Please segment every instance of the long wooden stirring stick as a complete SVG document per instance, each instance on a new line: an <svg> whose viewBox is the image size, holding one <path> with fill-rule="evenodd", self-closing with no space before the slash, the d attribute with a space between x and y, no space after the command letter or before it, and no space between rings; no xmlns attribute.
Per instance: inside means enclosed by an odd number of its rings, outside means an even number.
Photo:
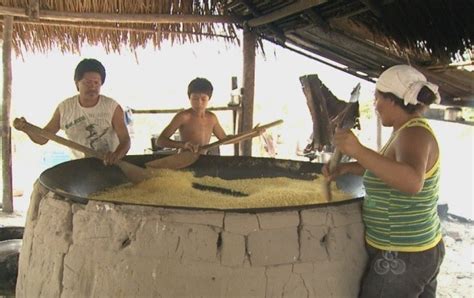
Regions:
<svg viewBox="0 0 474 298"><path fill-rule="evenodd" d="M329 161L328 165L329 173L332 173L339 164L341 160L342 156L342 154L339 149L335 149L335 150ZM332 181L328 181L325 185L325 190L327 201L332 201L331 182Z"/></svg>
<svg viewBox="0 0 474 298"><path fill-rule="evenodd" d="M329 161L328 166L329 173L332 173L339 164L342 158L342 154L338 148L336 148L334 152ZM328 181L325 185L325 191L326 197L328 202L332 201L331 182L332 181ZM345 107L343 111L336 116L336 119L340 119L339 120L341 124L343 122L346 115L350 109L352 105L350 104ZM337 129L338 128L342 125L337 125Z"/></svg>
<svg viewBox="0 0 474 298"><path fill-rule="evenodd" d="M98 152L92 149L67 139L61 137L55 134L45 130L30 123L23 119L18 118L14 120L14 127L18 130L30 133L48 139L72 149L82 152L89 156L94 157L102 159L104 158L104 154ZM132 183L138 183L150 178L153 177L153 172L149 169L145 169L138 166L122 160L119 160L116 164L122 171Z"/></svg>

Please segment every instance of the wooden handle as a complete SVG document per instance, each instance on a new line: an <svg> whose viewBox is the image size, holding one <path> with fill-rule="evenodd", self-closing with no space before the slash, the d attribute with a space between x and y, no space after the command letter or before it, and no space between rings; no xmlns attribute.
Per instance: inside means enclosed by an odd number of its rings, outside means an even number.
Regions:
<svg viewBox="0 0 474 298"><path fill-rule="evenodd" d="M339 149L336 148L334 152L329 161L328 167L329 169L329 173L333 173L333 172L340 162L342 157L342 154ZM324 191L328 202L329 202L333 201L332 200L331 183L330 181L326 183Z"/></svg>
<svg viewBox="0 0 474 298"><path fill-rule="evenodd" d="M23 131L28 134L39 136L56 142L60 144L75 150L85 153L86 155L95 157L100 159L104 159L104 155L92 149L82 145L61 137L55 134L34 125L30 123L23 119L16 118L13 123L14 127L18 130Z"/></svg>
<svg viewBox="0 0 474 298"><path fill-rule="evenodd" d="M220 145L237 143L238 142L258 136L260 134L260 130L275 126L280 124L284 122L281 119L261 126L256 127L251 130L232 136L223 139L209 144L201 147L201 150L206 150L220 146Z"/></svg>
<svg viewBox="0 0 474 298"><path fill-rule="evenodd" d="M17 118L15 119L13 124L16 129L23 131L28 134L39 136L56 142L69 148L82 152L88 156L95 157L100 159L104 159L105 155L98 152L92 149L67 139L61 137L57 135L27 122L26 120ZM118 160L116 164L117 164L130 181L134 183L138 183L150 178L154 175L152 171L142 168L138 166L122 160Z"/></svg>
<svg viewBox="0 0 474 298"><path fill-rule="evenodd" d="M329 161L329 172L332 173L336 167L337 167L341 160L342 156L342 154L339 149L336 148L334 152Z"/></svg>

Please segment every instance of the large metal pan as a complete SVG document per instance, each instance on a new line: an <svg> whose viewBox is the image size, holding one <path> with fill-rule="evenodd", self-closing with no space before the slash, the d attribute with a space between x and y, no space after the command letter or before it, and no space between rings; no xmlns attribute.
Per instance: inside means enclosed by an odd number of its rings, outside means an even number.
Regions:
<svg viewBox="0 0 474 298"><path fill-rule="evenodd" d="M64 197L80 203L87 203L90 194L126 183L130 182L120 169L116 166L104 166L100 160L92 158L86 158L65 162L46 170L39 176L40 183L48 189ZM314 179L315 175L320 174L323 164L299 161L265 158L225 156L212 156L202 155L194 164L186 169L192 170L198 176L212 176L224 179L236 179L270 177L285 177L299 179ZM364 196L361 177L346 175L339 178L336 182L338 187L351 195L354 199ZM141 166L147 162L166 155L134 155L124 158L129 162Z"/></svg>

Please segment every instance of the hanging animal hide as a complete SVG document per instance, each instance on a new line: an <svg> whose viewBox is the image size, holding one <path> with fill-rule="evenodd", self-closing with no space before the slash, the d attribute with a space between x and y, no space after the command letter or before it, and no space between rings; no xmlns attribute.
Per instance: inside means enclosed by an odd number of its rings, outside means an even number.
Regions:
<svg viewBox="0 0 474 298"><path fill-rule="evenodd" d="M359 116L359 105L358 100L360 92L360 83L356 85L352 92L349 101L344 101L337 98L321 81L316 74L299 77L307 100L307 104L313 121L313 130L310 142L304 150L304 154L313 151L332 151L332 145L331 141L336 127L351 128L356 127L360 129Z"/></svg>

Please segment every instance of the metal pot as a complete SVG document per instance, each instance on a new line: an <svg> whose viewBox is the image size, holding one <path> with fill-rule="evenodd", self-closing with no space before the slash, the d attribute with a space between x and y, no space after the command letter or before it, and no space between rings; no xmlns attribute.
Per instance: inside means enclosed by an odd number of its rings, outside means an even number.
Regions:
<svg viewBox="0 0 474 298"><path fill-rule="evenodd" d="M151 147L152 151L156 151L160 149L161 149L161 148L157 146L157 140L159 136L154 134L153 134L151 138Z"/></svg>
<svg viewBox="0 0 474 298"><path fill-rule="evenodd" d="M458 107L448 107L450 108L446 108L444 114L444 120L453 121L457 121L462 119L462 109Z"/></svg>
<svg viewBox="0 0 474 298"><path fill-rule="evenodd" d="M226 179L258 178L267 177L284 177L307 180L312 179L317 174L321 173L322 163L316 163L268 158L262 158L238 156L219 156L201 155L198 160L188 168L194 172L196 176L211 176ZM51 191L80 203L87 203L90 194L115 186L129 182L127 178L117 166L104 166L100 160L93 158L86 158L66 162L46 170L40 176L40 183ZM365 195L361 177L350 175L342 175L336 181L338 187L349 194L354 198L359 198ZM146 162L161 157L156 155L138 155L126 156L126 160L142 167Z"/></svg>

